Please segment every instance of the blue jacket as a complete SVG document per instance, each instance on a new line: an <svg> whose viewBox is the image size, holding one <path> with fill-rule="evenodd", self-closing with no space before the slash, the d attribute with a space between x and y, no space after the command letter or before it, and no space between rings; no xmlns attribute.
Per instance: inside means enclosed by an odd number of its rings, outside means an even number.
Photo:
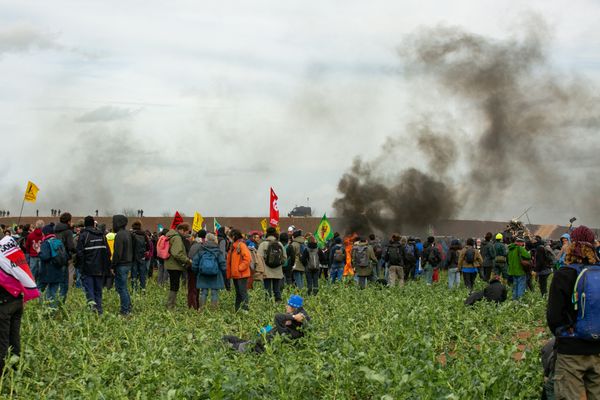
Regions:
<svg viewBox="0 0 600 400"><path fill-rule="evenodd" d="M226 260L217 244L208 242L203 244L198 252L194 257L191 269L196 275L196 287L199 289L224 289L224 279L223 277L226 270ZM211 252L216 258L221 272L214 276L208 276L200 274L200 259L205 252Z"/></svg>
<svg viewBox="0 0 600 400"><path fill-rule="evenodd" d="M66 265L57 266L53 260L50 242L52 240L61 240L52 235L43 239L41 245L39 255L41 262L41 266L39 276L39 285L66 282L68 281L68 269Z"/></svg>

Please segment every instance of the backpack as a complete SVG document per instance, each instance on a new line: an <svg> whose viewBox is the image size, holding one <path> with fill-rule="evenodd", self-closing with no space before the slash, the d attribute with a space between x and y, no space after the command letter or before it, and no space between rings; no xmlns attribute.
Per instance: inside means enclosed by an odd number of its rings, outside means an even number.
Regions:
<svg viewBox="0 0 600 400"><path fill-rule="evenodd" d="M219 268L216 256L212 252L208 251L204 251L200 257L199 267L199 271L201 275L210 276L216 276L219 272Z"/></svg>
<svg viewBox="0 0 600 400"><path fill-rule="evenodd" d="M68 257L65 246L60 239L54 238L49 238L49 244L51 252L51 261L55 267L61 267L66 266L68 261Z"/></svg>
<svg viewBox="0 0 600 400"><path fill-rule="evenodd" d="M163 260L169 259L170 255L170 243L169 238L165 235L161 235L163 236L160 236L157 242L157 257Z"/></svg>
<svg viewBox="0 0 600 400"><path fill-rule="evenodd" d="M132 233L132 240L133 254L134 260L140 262L145 260L148 249L147 250L146 235L140 235L136 233Z"/></svg>
<svg viewBox="0 0 600 400"><path fill-rule="evenodd" d="M467 248L465 252L465 262L468 264L474 264L475 260L475 249L471 248Z"/></svg>
<svg viewBox="0 0 600 400"><path fill-rule="evenodd" d="M265 264L270 268L278 268L284 264L283 249L282 245L276 240L272 240L274 241L270 241L267 247L265 255Z"/></svg>
<svg viewBox="0 0 600 400"><path fill-rule="evenodd" d="M320 269L320 265L318 253L318 248L314 248L316 249L309 249L307 250L308 256L307 265L308 269L312 271Z"/></svg>
<svg viewBox="0 0 600 400"><path fill-rule="evenodd" d="M600 341L600 264L591 265L571 264L564 267L574 269L578 275L574 287L572 301L577 312L577 320L576 320L573 334L566 331L562 332L560 336L568 336L580 338L586 340Z"/></svg>
<svg viewBox="0 0 600 400"><path fill-rule="evenodd" d="M374 253L377 259L381 259L383 252L383 248L379 242L375 242L372 247L373 247Z"/></svg>
<svg viewBox="0 0 600 400"><path fill-rule="evenodd" d="M303 255L306 248L306 245L303 243L299 243L300 248L299 250L299 254L297 254L297 256L300 261L302 265L306 267L307 264L306 263L302 256Z"/></svg>
<svg viewBox="0 0 600 400"><path fill-rule="evenodd" d="M368 267L369 265L368 248L366 245L359 245L354 248L354 256L353 263L355 266L362 267Z"/></svg>
<svg viewBox="0 0 600 400"><path fill-rule="evenodd" d="M411 244L406 244L405 247L405 258L407 262L407 263L412 264L416 263L417 259L416 260L415 250L415 246Z"/></svg>
<svg viewBox="0 0 600 400"><path fill-rule="evenodd" d="M402 265L402 260L401 256L400 247L395 245L390 245L387 251L389 263L391 265L398 266Z"/></svg>
<svg viewBox="0 0 600 400"><path fill-rule="evenodd" d="M341 245L337 245L337 246L334 251L333 257L333 261L336 263L345 263L346 259L346 255L344 254L344 250Z"/></svg>
<svg viewBox="0 0 600 400"><path fill-rule="evenodd" d="M427 261L430 265L435 267L436 266L441 262L441 257L440 257L438 249L434 246L433 245L429 247L429 253L428 251Z"/></svg>

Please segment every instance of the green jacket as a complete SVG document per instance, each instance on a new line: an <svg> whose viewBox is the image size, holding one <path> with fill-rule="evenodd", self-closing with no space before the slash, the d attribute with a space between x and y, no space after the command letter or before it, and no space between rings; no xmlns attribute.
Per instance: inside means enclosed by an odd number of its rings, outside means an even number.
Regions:
<svg viewBox="0 0 600 400"><path fill-rule="evenodd" d="M189 262L182 236L175 230L169 230L166 235L169 239L170 248L169 249L170 256L165 262L165 269L170 270L174 270L185 271L186 267Z"/></svg>
<svg viewBox="0 0 600 400"><path fill-rule="evenodd" d="M520 258L521 259L531 260L531 254L526 250L524 246L519 246L513 243L508 246L508 274L511 276L524 276L525 272L521 264Z"/></svg>

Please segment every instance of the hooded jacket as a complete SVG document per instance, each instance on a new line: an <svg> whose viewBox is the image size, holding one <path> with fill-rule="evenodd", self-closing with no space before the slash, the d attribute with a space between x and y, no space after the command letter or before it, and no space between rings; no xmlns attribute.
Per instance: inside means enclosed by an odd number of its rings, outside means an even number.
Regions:
<svg viewBox="0 0 600 400"><path fill-rule="evenodd" d="M524 246L520 246L514 243L513 243L508 246L508 274L512 276L525 276L526 274L521 264L521 258L527 260L531 260L531 254L526 250Z"/></svg>
<svg viewBox="0 0 600 400"><path fill-rule="evenodd" d="M38 250L40 250L41 243L43 239L43 234L41 228L37 228L31 232L28 236L26 242L26 253L30 255L30 257L38 257Z"/></svg>
<svg viewBox="0 0 600 400"><path fill-rule="evenodd" d="M485 241L482 245L482 249L481 251L483 260L482 267L486 268L490 268L494 267L495 263L496 252L495 247L495 242L491 241Z"/></svg>
<svg viewBox="0 0 600 400"><path fill-rule="evenodd" d="M224 279L223 274L226 270L226 261L220 249L216 243L206 242L199 247L199 251L194 256L191 269L196 275L196 289L224 289ZM218 264L219 270L222 272L212 276L208 276L200 274L200 260L205 253L211 253Z"/></svg>
<svg viewBox="0 0 600 400"><path fill-rule="evenodd" d="M39 274L39 281L40 285L66 282L68 279L68 269L66 265L56 265L53 259L50 241L57 240L61 243L60 239L56 238L55 234L51 234L44 236L39 254L41 262L41 266Z"/></svg>
<svg viewBox="0 0 600 400"><path fill-rule="evenodd" d="M238 279L249 278L251 275L251 255L248 248L242 239L241 239L232 244L227 256L227 279Z"/></svg>
<svg viewBox="0 0 600 400"><path fill-rule="evenodd" d="M365 242L357 242L353 245L351 257L352 265L355 270L355 274L360 277L364 277L372 275L373 267L374 264L377 264L378 261L373 250L372 246L368 245L368 242L364 241ZM367 247L367 256L369 260L369 266L363 267L355 265L356 255L359 248L363 246Z"/></svg>
<svg viewBox="0 0 600 400"><path fill-rule="evenodd" d="M104 276L110 267L110 261L108 245L105 237L101 231L92 227L86 227L80 234L77 246L76 267L80 270L83 275L92 276Z"/></svg>
<svg viewBox="0 0 600 400"><path fill-rule="evenodd" d="M127 217L123 215L115 215L113 218L113 229L116 233L113 247L112 264L113 268L118 266L127 265L131 265L133 261L133 249L131 233L126 230L126 228L128 221Z"/></svg>
<svg viewBox="0 0 600 400"><path fill-rule="evenodd" d="M166 236L169 240L170 247L169 250L170 256L165 262L165 269L170 270L174 270L185 271L187 266L189 263L189 259L187 255L187 251L185 246L183 238L176 230L172 229L167 232Z"/></svg>
<svg viewBox="0 0 600 400"><path fill-rule="evenodd" d="M62 241L69 256L75 254L76 250L73 237L74 237L74 233L71 227L64 223L60 222L55 225L54 230L56 237Z"/></svg>
<svg viewBox="0 0 600 400"><path fill-rule="evenodd" d="M264 279L284 279L283 268L283 264L275 268L272 268L268 266L265 266ZM274 236L268 236L265 241L261 242L258 248L257 252L259 256L266 260L267 254L267 250L270 243L277 240ZM284 246L279 241L279 244L283 251L283 257L284 263L287 258L287 254Z"/></svg>

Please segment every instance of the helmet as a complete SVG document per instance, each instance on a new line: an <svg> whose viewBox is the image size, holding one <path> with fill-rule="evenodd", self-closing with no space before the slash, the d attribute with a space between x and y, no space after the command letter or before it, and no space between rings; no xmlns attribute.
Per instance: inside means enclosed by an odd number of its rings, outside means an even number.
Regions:
<svg viewBox="0 0 600 400"><path fill-rule="evenodd" d="M496 240L502 240L503 238L503 237L502 233L498 233L495 237Z"/></svg>
<svg viewBox="0 0 600 400"><path fill-rule="evenodd" d="M297 295L291 295L289 299L287 304L291 307L295 308L299 308L303 306L303 299L301 296Z"/></svg>

